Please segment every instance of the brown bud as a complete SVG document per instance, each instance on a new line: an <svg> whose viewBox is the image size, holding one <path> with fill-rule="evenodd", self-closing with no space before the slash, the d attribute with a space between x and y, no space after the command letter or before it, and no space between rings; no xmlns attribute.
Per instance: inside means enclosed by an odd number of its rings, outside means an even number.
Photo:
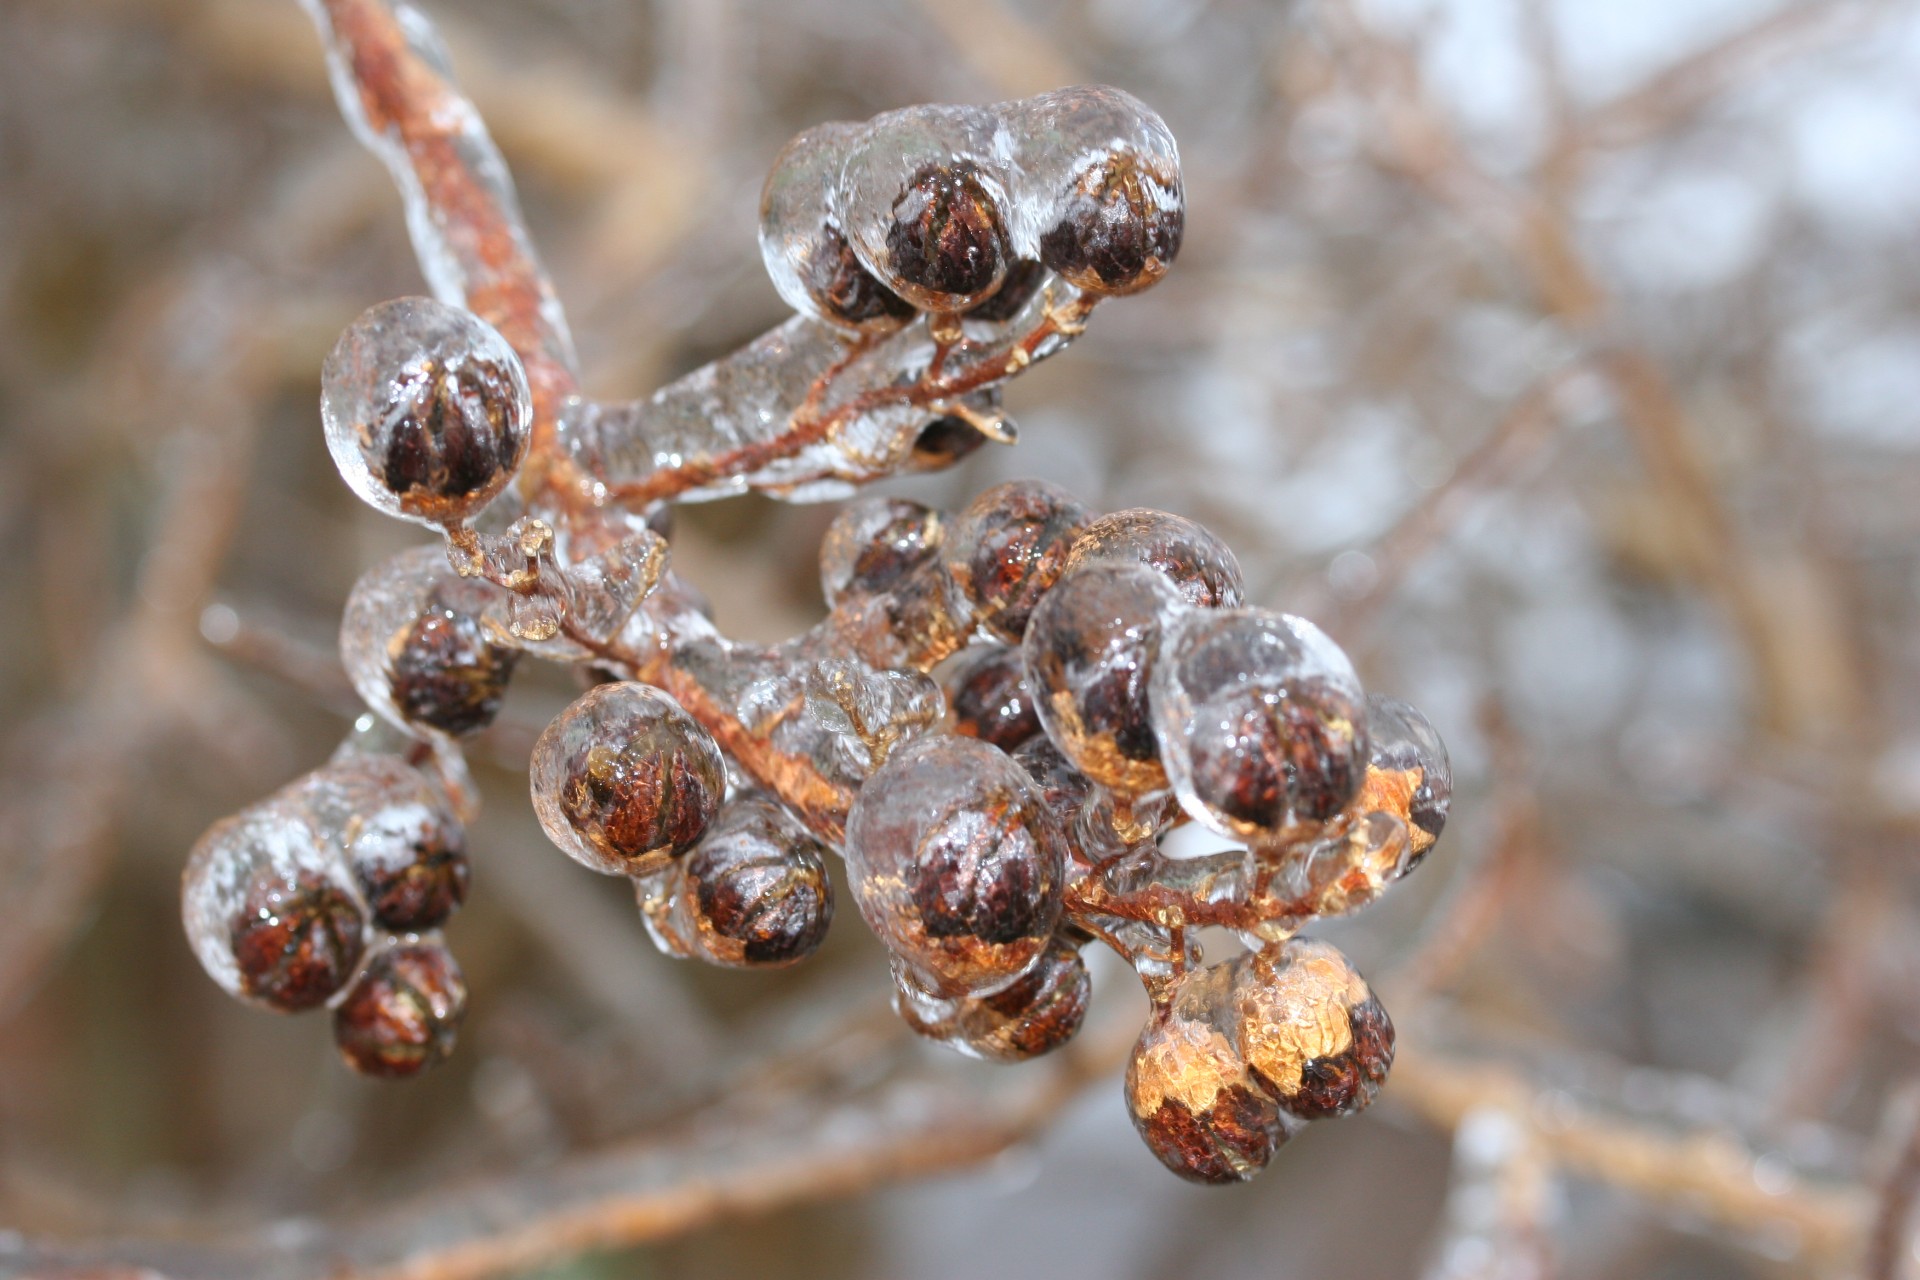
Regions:
<svg viewBox="0 0 1920 1280"><path fill-rule="evenodd" d="M1019 642L1037 602L1063 571L1070 547L1092 513L1059 487L1037 481L1012 481L984 490L957 518L947 540L945 553L949 571L974 610L976 622L994 636L1009 642Z"/></svg>
<svg viewBox="0 0 1920 1280"><path fill-rule="evenodd" d="M464 833L448 815L431 808L408 806L392 813L369 815L352 842L349 860L377 924L399 932L420 932L440 926L466 900L472 871L464 851Z"/></svg>
<svg viewBox="0 0 1920 1280"><path fill-rule="evenodd" d="M395 1079L414 1076L444 1060L452 1050L465 1009L466 989L462 973L449 952L437 943L394 946L376 955L350 993L334 1013L335 1042L348 1065L363 1075Z"/></svg>
<svg viewBox="0 0 1920 1280"><path fill-rule="evenodd" d="M933 419L921 428L913 443L908 462L910 469L918 471L933 471L947 468L978 450L987 439L974 425L955 415L943 415Z"/></svg>
<svg viewBox="0 0 1920 1280"><path fill-rule="evenodd" d="M913 306L887 289L859 260L846 238L836 226L824 225L804 269L804 285L827 318L869 332L891 332L913 319L917 312Z"/></svg>
<svg viewBox="0 0 1920 1280"><path fill-rule="evenodd" d="M1064 1045L1079 1031L1091 1000L1091 978L1077 946L1056 937L1035 967L1016 982L988 996L962 999L959 1025L966 1045L983 1057L996 1061L1017 1062L1039 1056Z"/></svg>
<svg viewBox="0 0 1920 1280"><path fill-rule="evenodd" d="M949 165L930 165L918 171L895 200L886 240L890 268L903 285L919 291L930 309L960 309L984 296L1001 283L1012 255L1007 232L998 204L976 164L963 160Z"/></svg>
<svg viewBox="0 0 1920 1280"><path fill-rule="evenodd" d="M769 803L734 803L682 863L684 903L703 958L715 963L744 967L779 967L794 964L812 954L824 940L833 916L833 892L825 871L822 846Z"/></svg>
<svg viewBox="0 0 1920 1280"><path fill-rule="evenodd" d="M1182 516L1139 507L1105 515L1088 524L1071 547L1066 564L1068 571L1090 563L1138 563L1161 571L1190 604L1203 608L1233 608L1242 604L1244 594L1240 566L1229 548L1203 526Z"/></svg>
<svg viewBox="0 0 1920 1280"><path fill-rule="evenodd" d="M986 645L967 657L947 679L947 690L954 713L956 732L978 738L1010 753L1041 731L1031 692L1026 684L1020 651L1012 646Z"/></svg>
<svg viewBox="0 0 1920 1280"><path fill-rule="evenodd" d="M1233 962L1232 998L1237 1037L1255 1080L1284 1110L1304 1121L1354 1113L1370 1103L1393 1063L1394 1031L1390 1020L1362 978L1335 947L1317 940L1299 938L1286 944L1277 955L1256 952Z"/></svg>
<svg viewBox="0 0 1920 1280"><path fill-rule="evenodd" d="M394 704L407 720L455 735L466 735L488 726L496 715L520 654L514 649L492 643L469 600L462 598L470 584L455 582L434 588L417 619L392 641L390 666Z"/></svg>
<svg viewBox="0 0 1920 1280"><path fill-rule="evenodd" d="M291 882L269 868L255 878L229 931L243 993L287 1013L320 1006L340 990L351 977L364 949L365 918L360 907L340 885L313 871L299 871Z"/></svg>
<svg viewBox="0 0 1920 1280"><path fill-rule="evenodd" d="M1177 179L1171 182L1147 170L1134 154L1117 152L1082 172L1061 208L1059 220L1041 238L1041 261L1074 285L1097 294L1128 294L1157 283L1177 255L1183 235L1184 211Z"/></svg>
<svg viewBox="0 0 1920 1280"><path fill-rule="evenodd" d="M850 503L837 514L822 542L820 556L822 590L830 607L836 607L845 597L874 595L891 589L912 571L936 558L945 529L941 513L923 504L902 499L873 497Z"/></svg>
<svg viewBox="0 0 1920 1280"><path fill-rule="evenodd" d="M450 365L428 365L423 375L400 384L379 421L385 424L373 469L408 514L431 519L458 518L470 513L475 495L493 493L517 467L529 441L525 425L519 417L515 374L503 365L475 354Z"/></svg>
<svg viewBox="0 0 1920 1280"><path fill-rule="evenodd" d="M1188 1180L1217 1184L1247 1180L1264 1168L1289 1135L1277 1106L1254 1081L1245 1062L1228 1039L1206 1019L1180 1010L1177 1006L1158 1012L1143 1032L1130 1060L1124 1085L1129 1112L1143 1140L1166 1167Z"/></svg>
<svg viewBox="0 0 1920 1280"><path fill-rule="evenodd" d="M1000 288L985 300L966 313L969 319L999 324L1013 320L1039 290L1047 274L1045 266L1036 259L1019 259L1010 267Z"/></svg>

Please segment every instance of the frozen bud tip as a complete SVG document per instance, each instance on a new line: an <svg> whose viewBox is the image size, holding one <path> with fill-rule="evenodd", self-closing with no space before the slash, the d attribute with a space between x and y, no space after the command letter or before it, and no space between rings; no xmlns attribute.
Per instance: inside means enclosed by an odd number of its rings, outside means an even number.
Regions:
<svg viewBox="0 0 1920 1280"><path fill-rule="evenodd" d="M726 779L723 757L710 735L666 693L641 683L621 682L597 686L565 709L538 737L530 764L530 784L536 813L550 841L584 865L606 874L641 875L663 868L669 859L682 855L698 841L723 799Z"/></svg>
<svg viewBox="0 0 1920 1280"><path fill-rule="evenodd" d="M975 739L933 735L900 747L863 787L848 817L845 856L857 906L867 924L930 992L949 997L991 993L1021 976L1043 952L1061 913L1062 838L1055 821L1028 775L1002 752Z"/></svg>
<svg viewBox="0 0 1920 1280"><path fill-rule="evenodd" d="M467 994L463 973L449 952L438 942L392 945L375 955L354 987L334 1011L334 1040L345 1062L358 1073L376 1078L403 1079L418 1075L443 1061L452 1051L465 1010Z"/></svg>
<svg viewBox="0 0 1920 1280"><path fill-rule="evenodd" d="M1155 675L1152 703L1165 767L1184 808L1198 821L1227 836L1254 840L1324 823L1339 814L1355 796L1365 772L1368 746L1364 694L1347 656L1319 628L1302 618L1257 610L1190 613L1166 639Z"/></svg>
<svg viewBox="0 0 1920 1280"><path fill-rule="evenodd" d="M402 298L371 307L348 327L327 357L322 372L322 417L329 449L343 477L359 497L387 514L431 524L457 523L477 513L504 488L524 459L530 442L531 402L526 375L516 354L497 331L473 314L427 298Z"/></svg>

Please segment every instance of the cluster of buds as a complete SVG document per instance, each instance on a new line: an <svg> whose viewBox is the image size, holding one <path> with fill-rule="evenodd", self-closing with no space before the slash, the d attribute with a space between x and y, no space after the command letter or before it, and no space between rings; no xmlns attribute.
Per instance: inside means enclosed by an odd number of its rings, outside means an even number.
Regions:
<svg viewBox="0 0 1920 1280"><path fill-rule="evenodd" d="M522 654L577 666L592 686L538 736L529 770L533 808L552 844L591 871L631 879L647 931L665 953L733 967L789 966L817 949L834 915L830 860L842 856L857 912L891 953L897 1009L914 1030L969 1054L1008 1062L1046 1053L1075 1035L1091 998L1083 947L1099 940L1135 966L1154 1006L1127 1075L1128 1104L1151 1149L1176 1173L1210 1182L1249 1177L1298 1124L1365 1106L1391 1065L1392 1024L1343 957L1298 928L1363 906L1425 856L1449 801L1445 751L1417 711L1364 693L1340 649L1308 621L1247 607L1233 553L1193 521L1151 510L1098 515L1052 485L1014 481L949 514L899 499L861 498L842 509L820 552L827 619L776 647L731 642L669 563L669 504L754 489L800 500L842 496L867 479L949 463L985 440L1012 442L1001 384L1070 343L1098 302L1153 285L1178 253L1183 214L1177 151L1160 118L1121 91L1081 87L988 107L919 107L806 131L782 152L764 191L761 246L775 283L798 317L635 405L598 405L570 391L564 323L536 271L533 311L410 298L375 306L347 329L324 366L321 412L330 450L349 486L379 511L439 529L446 545L407 550L363 576L344 610L341 655L372 715L331 763L206 833L189 858L182 902L192 946L213 978L238 998L284 1013L329 1006L347 1063L372 1075L412 1075L448 1053L465 1001L460 974L437 931L468 892L462 825L474 817L459 741L488 727ZM352 117L377 135L349 46L383 37L377 0L316 3ZM525 258L506 179L474 117L452 118L507 234L489 268ZM1194 820L1241 846L1197 859L1168 857L1160 837ZM1249 951L1207 968L1195 936L1208 925L1233 929ZM440 275L476 272L449 237Z"/></svg>

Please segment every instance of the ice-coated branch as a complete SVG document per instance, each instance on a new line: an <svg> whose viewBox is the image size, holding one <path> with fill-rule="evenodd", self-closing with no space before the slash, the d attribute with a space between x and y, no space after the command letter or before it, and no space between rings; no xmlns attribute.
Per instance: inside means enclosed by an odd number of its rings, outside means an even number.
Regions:
<svg viewBox="0 0 1920 1280"><path fill-rule="evenodd" d="M1177 148L1160 117L1125 93L1094 85L979 107L926 105L804 131L777 157L762 196L761 256L795 319L633 407L594 406L578 398L560 310L522 229L504 165L418 14L374 0L330 0L316 9L343 108L403 187L423 268L441 296L376 304L346 329L323 367L321 413L329 449L348 486L380 512L442 531L451 560L419 547L376 567L356 585L342 624L342 653L355 689L401 739L361 730L323 767L207 831L188 860L182 912L202 967L234 997L287 1014L329 1006L342 1055L363 1074L411 1076L445 1057L464 1009L465 982L438 931L465 898L471 791L456 740L489 724L522 655L577 665L593 684L539 734L528 763L533 809L551 843L590 871L631 879L647 930L666 953L732 967L784 967L816 949L834 913L826 858L844 855L859 914L890 951L898 1012L915 1030L962 1052L1008 1062L1043 1056L1075 1038L1092 998L1083 946L1100 939L1133 965L1154 1005L1128 1068L1127 1103L1147 1146L1176 1174L1208 1183L1250 1178L1299 1127L1368 1106L1391 1066L1395 1033L1385 1011L1344 955L1294 934L1308 919L1361 909L1425 857L1445 822L1451 789L1444 747L1417 710L1363 690L1344 652L1306 619L1248 607L1234 554L1194 521L1147 509L1100 515L1050 484L1013 481L953 512L882 498L843 508L820 553L827 620L782 645L744 646L719 633L691 585L670 574L664 504L756 489L799 500L838 496L868 479L949 464L985 438L1012 443L999 386L1073 340L1098 302L1151 287L1177 256L1185 222ZM1184 864L1161 855L1159 837L1191 819L1247 846ZM1197 930L1214 923L1239 931L1248 954L1206 968Z"/></svg>
<svg viewBox="0 0 1920 1280"><path fill-rule="evenodd" d="M536 444L552 431L562 402L577 390L577 360L562 309L524 225L511 176L475 107L454 85L446 56L430 23L412 6L379 0L300 0L320 32L340 112L368 148L386 165L401 193L416 254L431 290L442 302L471 310L496 328L520 356L534 395Z"/></svg>

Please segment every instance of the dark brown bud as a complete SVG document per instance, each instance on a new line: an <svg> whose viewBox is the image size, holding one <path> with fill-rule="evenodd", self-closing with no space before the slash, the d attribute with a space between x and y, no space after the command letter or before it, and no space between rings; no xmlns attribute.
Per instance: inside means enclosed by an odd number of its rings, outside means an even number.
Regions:
<svg viewBox="0 0 1920 1280"><path fill-rule="evenodd" d="M1317 940L1299 939L1285 945L1277 956L1258 952L1234 962L1232 997L1238 1038L1255 1080L1284 1110L1304 1121L1354 1113L1371 1102L1392 1065L1395 1038L1391 1021L1362 978L1335 947Z"/></svg>
<svg viewBox="0 0 1920 1280"><path fill-rule="evenodd" d="M520 654L517 650L492 643L477 615L458 598L466 584L456 583L432 590L418 618L395 640L390 667L394 705L407 720L458 736L473 733L489 725L496 715Z"/></svg>
<svg viewBox="0 0 1920 1280"><path fill-rule="evenodd" d="M825 939L833 914L833 896L819 843L767 804L736 805L687 857L684 864L692 928L698 933L702 957L713 962L746 967L778 967L793 964L812 954Z"/></svg>
<svg viewBox="0 0 1920 1280"><path fill-rule="evenodd" d="M956 732L980 739L1010 753L1041 731L1031 692L1026 684L1020 651L1012 646L987 645L965 658L947 679L947 690L954 714Z"/></svg>
<svg viewBox="0 0 1920 1280"><path fill-rule="evenodd" d="M434 519L462 517L470 511L474 494L491 494L516 469L529 441L519 414L515 376L506 366L472 353L451 366L430 364L423 375L403 383L378 420L386 426L374 469L408 514Z"/></svg>
<svg viewBox="0 0 1920 1280"><path fill-rule="evenodd" d="M1029 938L1041 929L1048 902L1048 885L1028 829L1009 824L1006 829L993 831L989 839L975 839L974 823L942 830L923 847L908 888L921 928L932 939L970 939L992 944L1011 944Z"/></svg>
<svg viewBox="0 0 1920 1280"><path fill-rule="evenodd" d="M726 785L725 762L713 738L667 694L643 683L625 682L597 686L564 710L537 739L529 769L531 790L537 816L550 839L571 857L604 874L651 875L688 851L699 839L721 803Z"/></svg>
<svg viewBox="0 0 1920 1280"><path fill-rule="evenodd" d="M1001 283L1012 255L1003 216L977 165L961 160L950 165L931 165L919 171L895 200L886 239L890 268L903 284L924 292L931 307L948 298L956 310L984 296Z"/></svg>
<svg viewBox="0 0 1920 1280"><path fill-rule="evenodd" d="M956 416L944 415L934 418L922 427L913 444L909 462L912 469L920 471L933 471L947 468L976 451L985 443L985 437L975 426Z"/></svg>
<svg viewBox="0 0 1920 1280"><path fill-rule="evenodd" d="M837 514L823 539L820 552L822 590L830 607L837 607L846 597L875 595L890 590L911 572L936 558L944 531L942 514L920 503L906 500L874 497L850 503Z"/></svg>
<svg viewBox="0 0 1920 1280"><path fill-rule="evenodd" d="M669 743L653 744L636 739L623 744L605 742L588 747L562 793L560 805L577 830L607 852L632 859L659 850L684 850L698 840L719 801L725 781L706 759Z"/></svg>
<svg viewBox="0 0 1920 1280"><path fill-rule="evenodd" d="M323 1005L347 983L359 962L365 946L365 919L361 909L345 889L317 872L300 871L291 882L269 868L255 878L229 931L243 993L287 1013Z"/></svg>
<svg viewBox="0 0 1920 1280"><path fill-rule="evenodd" d="M1127 294L1147 288L1163 276L1179 251L1184 227L1184 209L1177 180L1169 181L1146 170L1135 155L1118 151L1082 172L1061 208L1058 222L1041 237L1041 258L1044 264L1078 287L1097 294Z"/></svg>
<svg viewBox="0 0 1920 1280"><path fill-rule="evenodd" d="M1020 641L1035 606L1064 569L1070 546L1092 516L1085 507L1059 487L1037 481L1012 481L982 492L957 518L947 540L945 554L949 571L975 612L975 621L991 634L1010 643Z"/></svg>
<svg viewBox="0 0 1920 1280"><path fill-rule="evenodd" d="M1265 1167L1288 1134L1278 1108L1253 1080L1244 1061L1226 1037L1206 1021L1171 1009L1158 1012L1143 1032L1130 1060L1124 1084L1129 1112L1143 1140L1167 1168L1190 1181L1217 1184L1245 1181Z"/></svg>
<svg viewBox="0 0 1920 1280"><path fill-rule="evenodd" d="M928 992L948 999L995 990L1025 973L1049 944L1061 910L1062 836L1026 772L996 748L964 736L935 733L899 746L862 788L848 817L844 853L855 902L866 922Z"/></svg>
<svg viewBox="0 0 1920 1280"><path fill-rule="evenodd" d="M820 308L832 320L870 332L889 332L902 326L917 314L914 306L890 291L864 267L840 229L829 224L821 228L819 240L805 266L804 285Z"/></svg>
<svg viewBox="0 0 1920 1280"><path fill-rule="evenodd" d="M965 1044L981 1056L996 1061L1021 1061L1045 1054L1068 1042L1080 1029L1091 1000L1091 978L1077 946L1056 937L1035 967L1016 982L991 995L961 1000L960 1027Z"/></svg>
<svg viewBox="0 0 1920 1280"><path fill-rule="evenodd" d="M442 925L466 899L471 875L461 828L446 814L422 805L410 805L366 816L350 847L350 862L377 924L398 932L422 932Z"/></svg>
<svg viewBox="0 0 1920 1280"><path fill-rule="evenodd" d="M362 1075L393 1079L412 1077L444 1060L453 1048L466 1005L466 988L461 970L444 946L434 943L394 946L376 955L334 1015L335 1042L347 1064Z"/></svg>
<svg viewBox="0 0 1920 1280"><path fill-rule="evenodd" d="M1233 820L1254 826L1269 822L1273 814L1286 812L1289 801L1296 819L1325 822L1338 814L1354 796L1365 773L1364 760L1355 749L1353 725L1361 723L1362 708L1330 682L1300 680L1281 699L1217 699L1204 721L1206 729L1191 742L1193 787L1203 803Z"/></svg>
<svg viewBox="0 0 1920 1280"><path fill-rule="evenodd" d="M1189 603L1202 608L1232 608L1240 606L1244 596L1241 570L1231 550L1208 530L1186 517L1139 507L1109 514L1092 521L1074 542L1065 565L1068 570L1090 563L1138 563L1161 571Z"/></svg>
<svg viewBox="0 0 1920 1280"><path fill-rule="evenodd" d="M1015 318L1039 290L1046 276L1047 268L1036 259L1019 259L1010 267L1000 288L984 301L967 312L968 319L997 323L1005 323Z"/></svg>
<svg viewBox="0 0 1920 1280"><path fill-rule="evenodd" d="M1165 624L1182 605L1179 596L1163 576L1136 565L1094 565L1063 576L1035 610L1022 646L1029 681L1039 700L1039 715L1050 737L1079 771L1122 796L1139 796L1166 787L1148 691Z"/></svg>

